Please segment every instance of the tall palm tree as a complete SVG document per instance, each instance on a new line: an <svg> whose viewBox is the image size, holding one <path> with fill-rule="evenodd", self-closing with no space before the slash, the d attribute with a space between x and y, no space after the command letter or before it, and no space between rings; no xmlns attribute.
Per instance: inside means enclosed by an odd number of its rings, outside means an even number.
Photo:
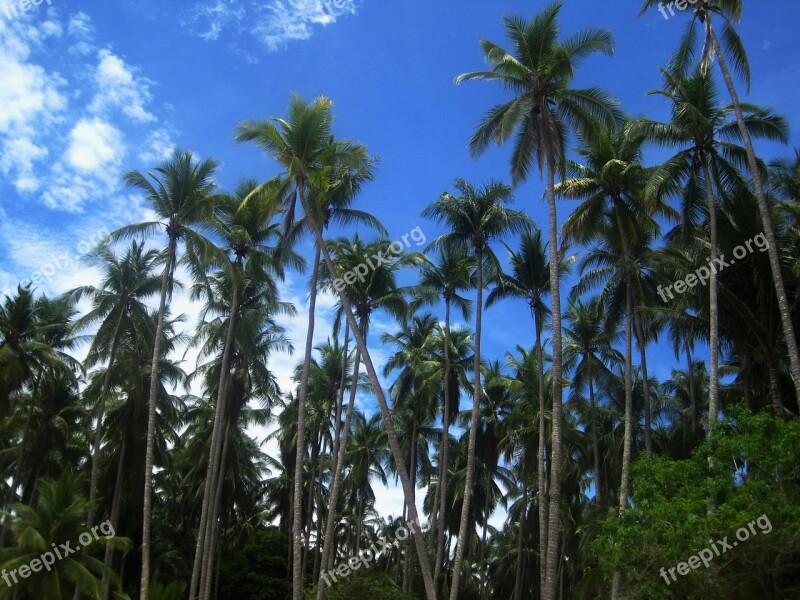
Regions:
<svg viewBox="0 0 800 600"><path fill-rule="evenodd" d="M439 248L438 257L438 264L431 262L424 265L420 277L420 292L416 305L432 304L441 297L445 305L445 320L443 330L443 348L444 370L442 378L442 394L443 398L442 419L442 433L439 460L439 475L437 485L439 503L432 512L437 515L436 535L437 543L434 567L434 581L438 587L442 568L445 532L445 521L447 480L449 471L449 431L452 413L457 412L459 401L458 379L452 374L451 363L450 339L451 329L451 309L454 304L460 311L465 321L470 319L471 311L471 304L469 300L459 295L459 291L470 289L472 284L473 261L466 244L458 245L449 244Z"/></svg>
<svg viewBox="0 0 800 600"><path fill-rule="evenodd" d="M546 172L546 191L549 212L550 276L553 322L553 374L556 384L553 389L553 432L551 481L560 482L562 451L562 389L558 384L562 377L562 355L560 290L555 178L566 152L568 134L573 131L588 132L594 130L596 121L610 125L621 118L614 102L599 88L573 89L570 85L579 61L599 51L610 56L613 50L613 35L602 28L583 31L559 42L558 16L564 3L556 1L546 6L531 22L516 16L505 17L506 31L513 45L511 52L488 40L481 40L481 49L492 70L466 73L455 78L456 83L472 80L497 80L517 95L510 101L492 108L481 121L470 141L472 156L481 155L492 141L501 145L516 135L511 161L512 184L516 185L527 180L535 158L541 174ZM560 485L551 485L551 501L547 530L555 530L548 540L546 579L541 583L543 600L555 600L558 586L557 571L558 528L560 521Z"/></svg>
<svg viewBox="0 0 800 600"><path fill-rule="evenodd" d="M168 299L171 297L178 257L178 245L182 241L190 263L197 263L210 253L212 246L201 233L213 210L215 185L213 178L217 163L214 159L196 160L190 151L182 151L176 148L168 160L146 174L136 171L126 173L123 179L126 185L143 192L157 220L126 226L109 235L112 240L141 235L149 235L162 228L167 235L168 241L165 252L156 329L152 355L148 404L148 427L145 466L145 477L143 511L142 558L140 598L146 600L150 583L151 524L152 504L152 482L156 419L156 401L159 385L158 367Z"/></svg>
<svg viewBox="0 0 800 600"><path fill-rule="evenodd" d="M89 489L89 502L93 503L96 499L97 485L106 401L109 395L112 375L118 350L126 331L131 327L142 326L149 317L149 310L143 301L160 291L161 279L152 273L158 258L157 250L145 251L144 244L134 241L120 258L108 245L102 245L83 257L86 265L98 267L104 271L100 287L88 286L77 288L67 293L74 303L87 296L92 300L92 309L75 323L78 329L99 323L97 332L90 347L85 366L89 367L107 356L108 362L102 383L96 414L95 436L91 454L91 471ZM92 504L87 520L87 527L94 525L95 509Z"/></svg>
<svg viewBox="0 0 800 600"><path fill-rule="evenodd" d="M728 61L750 91L750 67L744 46L734 26L742 20L744 0L701 0L691 9L684 12L691 20L672 59L671 70L686 72L695 59L699 22L704 38L703 49L698 59L698 65L703 73L708 71L716 58L731 99L740 138L744 144L746 163L752 178L764 234L768 242L768 255L779 307L784 336L788 350L796 395L800 403L800 356L781 264L778 241L766 194L762 170L754 149L752 130L747 124L747 105L741 103ZM656 7L659 0L644 0L639 15ZM722 19L722 45L714 27L714 17ZM782 139L785 143L788 139L788 131L784 129Z"/></svg>
<svg viewBox="0 0 800 600"><path fill-rule="evenodd" d="M317 255L313 265L318 266L320 253L332 281L339 277L331 254L324 242L323 233L326 194L342 180L342 173L361 172L370 161L364 146L332 139L331 126L333 118L332 100L320 96L308 104L298 97L294 97L290 103L288 119L243 123L237 130L237 141L254 140L281 164L296 193L290 202L292 207L298 199L304 211L308 226L315 238ZM379 382L378 376L346 293L337 290L348 324L363 358L382 416L393 458L397 464L402 464L402 455L387 403ZM300 483L295 480L293 543L293 600L302 600L301 550ZM412 531L421 566L427 597L433 600L435 593L423 536L419 528L415 526ZM418 523L418 517L409 478L401 470L400 477L406 503L411 520ZM310 319L304 364L309 363L313 333L313 312L316 290L313 284L309 306ZM298 440L304 439L305 421L303 410L306 393L301 379L301 395L298 419ZM296 458L296 480L302 469L302 455ZM316 197L306 193L310 189L319 191ZM312 283L316 283L316 274L312 274Z"/></svg>
<svg viewBox="0 0 800 600"><path fill-rule="evenodd" d="M473 403L468 448L465 488L450 597L454 600L458 596L461 565L464 556L472 490L475 482L475 448L481 397L482 397L480 356L484 277L485 264L497 263L490 246L492 240L514 234L521 234L530 224L529 218L523 213L506 208L505 204L512 200L512 192L510 186L493 180L479 189L461 179L457 179L454 184L459 196L446 192L422 211L422 215L446 225L449 231L430 243L432 248L453 243L470 245L474 254L476 273L475 281L477 290L475 328L475 348L473 382Z"/></svg>
<svg viewBox="0 0 800 600"><path fill-rule="evenodd" d="M704 192L707 206L711 265L716 265L719 252L717 199L745 186L736 169L746 162L744 149L734 143L742 139L737 124L729 119L734 111L732 106L720 107L712 75L698 70L691 78L665 72L667 88L661 93L671 101L671 121L667 124L642 119L637 126L654 142L663 146L680 147L679 152L654 170L646 193L659 197L680 190L685 198L683 213L687 217L694 212L692 192ZM718 285L719 275L716 268L712 268L709 280L710 364L709 427L713 429L719 410L719 328ZM777 140L786 139L786 124L783 118L775 115L770 110L750 105L743 105L745 125L751 136ZM684 231L687 236L691 235L693 222L685 222Z"/></svg>
<svg viewBox="0 0 800 600"><path fill-rule="evenodd" d="M609 366L617 365L624 360L613 346L618 337L615 320L607 319L604 305L600 297L596 297L585 304L580 301L569 304L565 317L568 323L565 329L565 345L564 349L565 365L574 369L573 385L577 393L584 385L588 387L590 403L590 421L594 460L596 505L601 508L606 508L601 462L597 410L595 398L595 382L610 374Z"/></svg>

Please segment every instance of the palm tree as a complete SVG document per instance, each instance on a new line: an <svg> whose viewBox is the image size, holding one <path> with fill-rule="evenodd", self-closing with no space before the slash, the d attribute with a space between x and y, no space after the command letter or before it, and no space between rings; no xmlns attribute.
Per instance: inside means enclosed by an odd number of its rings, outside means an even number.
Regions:
<svg viewBox="0 0 800 600"><path fill-rule="evenodd" d="M122 257L118 257L108 245L101 245L82 259L87 265L98 267L104 271L100 287L88 286L77 288L67 293L73 302L78 302L85 297L91 298L93 308L75 323L78 329L100 323L84 366L89 367L108 356L108 362L102 383L96 414L95 436L91 456L91 472L89 490L89 502L94 503L97 492L97 485L106 401L110 391L111 379L118 351L126 331L132 327L141 326L149 319L149 312L144 300L160 291L161 279L152 273L158 258L157 250L145 251L144 244L134 241ZM87 522L88 528L94 524L95 509L91 506Z"/></svg>
<svg viewBox="0 0 800 600"><path fill-rule="evenodd" d="M351 174L361 172L370 162L365 148L357 144L333 141L331 131L333 102L328 98L320 97L308 103L295 96L290 103L288 119L243 123L237 130L237 141L256 141L281 164L296 193L291 196L289 215L293 215L293 210L296 200L300 201L309 227L315 238L317 255L314 264L316 270L321 254L332 282L338 278L335 264L323 239L323 234L326 194L343 180L342 173ZM402 464L402 456L389 409L363 336L355 319L351 304L344 291L337 290L348 322L364 361L373 390L377 398L393 457L397 464ZM301 485L298 481L302 468L302 452L296 457L293 541L293 600L302 600L301 548ZM424 541L420 529L414 526L412 533L420 560L427 598L433 600L435 593ZM412 501L413 493L407 473L400 472L400 477L411 521L418 522L417 510ZM309 327L304 365L309 364L313 334L313 312L317 286L312 285L309 307ZM306 391L301 379L298 421L298 445L305 439L305 417L302 410L305 405ZM317 197L305 192L317 189ZM316 283L316 273L312 273L312 284ZM307 383L307 372L303 378Z"/></svg>
<svg viewBox="0 0 800 600"><path fill-rule="evenodd" d="M458 408L459 400L458 379L453 377L451 366L450 338L451 330L451 308L454 304L460 311L465 321L470 320L471 302L457 293L469 289L473 286L471 274L473 270L473 261L468 252L467 244L457 245L450 244L439 248L438 264L430 263L424 265L420 277L421 292L416 302L417 305L432 304L441 296L445 304L445 319L443 331L443 351L444 369L442 380L443 407L442 412L442 432L439 461L439 474L437 486L439 502L432 512L438 516L436 529L437 545L434 566L434 581L438 587L442 567L445 532L445 521L447 480L449 471L449 430L452 412Z"/></svg>
<svg viewBox="0 0 800 600"><path fill-rule="evenodd" d="M615 322L611 319L607 319L604 305L600 297L595 297L586 304L580 301L569 304L565 316L568 324L565 328L565 345L564 349L565 365L574 368L573 386L577 393L584 385L588 386L590 405L590 421L594 460L596 504L601 508L605 508L606 502L602 480L598 424L594 382L610 375L609 366L619 364L624 360L613 346L618 336Z"/></svg>
<svg viewBox="0 0 800 600"><path fill-rule="evenodd" d="M661 92L672 102L670 123L659 123L642 119L637 126L648 138L662 146L677 146L683 149L654 170L646 193L657 197L677 192L685 194L684 216L688 217L694 213L694 192L704 191L707 205L711 264L716 265L719 251L717 198L745 186L735 167L746 163L744 149L732 143L742 139L737 124L729 120L734 111L732 106L720 107L712 75L701 71L688 78L665 72L667 89ZM718 276L717 269L712 267L709 279L710 363L709 428L716 424L719 407L719 340ZM769 110L744 104L745 126L752 136L780 140L786 137L786 122ZM687 218L684 227L685 236L691 235L693 223Z"/></svg>
<svg viewBox="0 0 800 600"><path fill-rule="evenodd" d="M214 159L195 160L190 151L182 151L176 148L169 159L146 175L137 171L127 172L123 179L126 185L137 189L145 193L147 201L157 220L130 225L113 232L109 237L113 240L140 235L148 235L163 228L168 237L164 269L162 273L159 305L151 366L151 376L148 404L148 427L145 463L145 474L140 595L141 600L146 600L150 583L150 543L152 500L152 482L156 412L156 400L159 384L158 366L168 298L171 298L178 253L178 244L182 240L190 262L198 262L198 257L208 256L212 245L199 233L208 221L213 207L215 185L213 177L217 164Z"/></svg>
<svg viewBox="0 0 800 600"><path fill-rule="evenodd" d="M22 591L27 592L32 597L65 600L77 592L84 593L95 599L100 597L100 576L109 576L119 589L117 577L98 559L91 555L91 551L110 546L121 549L130 548L130 540L115 536L113 530L102 536L88 532L85 524L91 505L80 493L78 479L65 470L57 480L42 479L37 483L38 500L35 506L15 504L12 525L16 540L16 547L0 548L0 570L6 571L28 564L48 553L52 555L52 550L61 543L71 543L74 551L80 539L80 545L78 550L55 561L51 568L34 570L29 577L20 581L15 595ZM82 541L88 537L89 542Z"/></svg>
<svg viewBox="0 0 800 600"><path fill-rule="evenodd" d="M706 73L716 58L731 99L740 138L744 143L746 162L752 178L764 234L768 242L768 255L779 307L784 336L788 349L796 396L800 402L800 355L791 315L791 311L781 266L778 242L766 194L761 167L755 153L752 136L754 130L748 126L746 115L749 107L741 102L728 64L729 60L737 74L745 83L748 91L750 87L750 69L745 48L734 26L740 22L743 12L744 0L700 0L692 10L685 11L691 20L672 59L671 69L680 73L686 72L694 59L697 40L697 22L701 24L704 35L703 49L698 63L702 73ZM722 39L724 46L720 44L713 22L715 15L723 20ZM639 15L657 6L659 0L644 0ZM784 143L788 140L788 130L783 128L781 138Z"/></svg>
<svg viewBox="0 0 800 600"><path fill-rule="evenodd" d="M454 243L471 246L475 256L477 297L476 302L475 348L473 382L473 402L468 449L465 488L450 597L454 600L458 597L460 572L466 544L466 534L475 474L475 452L480 404L482 395L480 354L484 277L485 263L497 263L490 246L490 240L516 233L521 233L530 225L530 219L524 213L508 209L503 205L511 201L512 192L510 187L500 182L492 181L478 189L462 179L457 179L454 185L460 195L456 196L446 192L422 211L422 215L447 225L449 231L432 242L430 246L435 247Z"/></svg>
<svg viewBox="0 0 800 600"><path fill-rule="evenodd" d="M608 125L621 119L615 103L599 88L571 89L570 85L578 62L597 51L609 55L613 52L613 35L605 29L595 29L582 31L559 43L558 16L562 7L561 0L547 5L531 22L515 16L505 17L505 26L513 47L512 53L488 40L481 40L481 49L492 70L466 73L455 78L456 83L471 80L497 80L517 94L511 101L492 108L482 120L470 141L472 156L481 155L492 141L503 145L512 135L516 136L511 162L512 183L516 185L527 180L535 157L540 173L547 173L547 194L549 214L550 278L553 320L553 380L558 383L553 387L553 432L551 482L560 482L562 447L562 390L559 384L562 375L561 309L555 181L555 173L560 167L566 151L568 132L575 131L587 133L593 131L597 121ZM556 530L548 538L546 579L541 583L543 600L555 600L557 589L557 568L558 530L560 519L560 485L551 485L551 502L547 530Z"/></svg>

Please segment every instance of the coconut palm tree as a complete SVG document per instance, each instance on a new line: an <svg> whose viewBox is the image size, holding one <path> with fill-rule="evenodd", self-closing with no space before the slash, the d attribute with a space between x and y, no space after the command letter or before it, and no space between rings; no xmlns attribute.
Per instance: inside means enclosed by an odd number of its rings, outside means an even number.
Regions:
<svg viewBox="0 0 800 600"><path fill-rule="evenodd" d="M550 278L553 321L553 381L560 382L562 370L561 320L557 217L555 190L555 172L559 170L566 152L568 134L575 131L586 133L593 131L597 122L608 125L622 119L615 103L599 88L573 89L570 85L579 62L592 54L599 52L609 55L613 52L613 35L602 28L582 31L564 40L559 40L558 16L564 3L556 1L546 6L531 22L516 16L505 17L506 30L513 47L511 52L488 40L481 40L481 49L492 70L466 73L455 78L456 83L472 80L496 80L517 94L512 100L491 109L481 121L470 141L472 156L481 155L492 141L501 144L516 136L511 161L512 184L516 185L527 180L535 159L540 173L546 173L546 191L549 212ZM541 591L544 600L555 600L557 589L557 557L560 502L560 485L553 485L547 528L557 530L548 539L547 568ZM562 446L562 390L557 384L553 389L553 440L551 477L553 482L560 481Z"/></svg>
<svg viewBox="0 0 800 600"><path fill-rule="evenodd" d="M471 310L471 302L457 292L472 288L473 261L466 244L456 245L450 244L438 248L438 264L431 262L424 265L420 277L420 293L415 302L415 307L437 302L441 298L445 305L445 318L443 330L443 351L444 371L442 375L442 394L443 398L442 419L442 434L440 448L437 490L439 500L432 512L436 517L437 546L434 567L434 581L438 587L442 568L445 532L445 522L447 479L449 471L449 430L452 416L457 412L459 401L458 379L452 377L450 344L451 322L451 309L454 304L460 311L465 321L470 320Z"/></svg>
<svg viewBox="0 0 800 600"><path fill-rule="evenodd" d="M768 255L779 307L784 336L788 350L796 395L800 403L800 356L781 264L778 241L765 189L763 171L755 153L753 141L753 128L747 125L748 106L740 101L729 63L744 82L748 92L750 87L750 69L746 51L735 27L742 19L744 0L701 0L690 10L683 11L691 19L671 60L670 71L681 74L689 71L695 60L699 24L704 38L702 51L696 61L702 74L707 73L714 61L718 63L731 99L740 138L744 144L746 163L752 179L764 233L768 242ZM659 0L643 0L640 15L656 7ZM722 44L719 39L714 23L714 18L722 19ZM784 125L780 141L788 142L788 129Z"/></svg>
<svg viewBox="0 0 800 600"><path fill-rule="evenodd" d="M207 257L213 252L213 246L201 233L213 210L215 185L213 178L217 163L214 159L196 160L191 152L176 148L168 160L146 174L136 171L127 172L123 178L126 185L144 193L146 201L157 220L126 226L109 235L112 241L141 235L148 236L161 229L166 233L168 240L164 258L158 313L151 365L151 378L148 405L148 426L145 473L140 599L146 600L150 581L150 542L152 503L152 482L156 412L156 400L159 384L158 369L168 298L171 298L178 258L178 246L182 240L189 263L207 262Z"/></svg>
<svg viewBox="0 0 800 600"><path fill-rule="evenodd" d="M660 92L671 101L671 121L666 124L643 119L634 127L660 146L680 147L679 152L654 170L645 194L658 197L679 192L686 200L682 211L685 217L684 233L687 237L692 235L691 215L696 212L694 195L704 192L707 206L711 264L716 266L719 253L717 198L730 193L745 186L736 168L746 163L745 150L734 143L742 139L736 123L730 119L734 112L733 106L720 107L712 74L698 70L691 78L665 72L667 88ZM714 428L719 410L719 340L718 271L713 267L709 278L710 364L709 428ZM786 137L786 124L782 117L776 116L770 110L750 105L743 105L745 124L750 136L778 140Z"/></svg>
<svg viewBox="0 0 800 600"><path fill-rule="evenodd" d="M148 320L149 312L144 300L160 291L161 279L152 273L158 259L158 251L144 249L144 243L133 242L122 257L116 255L111 247L104 244L83 257L83 262L104 271L99 287L85 286L71 290L67 295L76 303L85 298L91 299L92 309L75 323L77 330L97 324L97 330L84 365L88 368L107 357L108 361L100 392L96 415L95 435L91 455L91 471L89 489L89 502L93 503L96 499L97 485L106 401L109 395L114 364L119 347L127 330L132 327L141 326ZM90 527L94 524L95 509L91 507L86 525Z"/></svg>
<svg viewBox="0 0 800 600"><path fill-rule="evenodd" d="M505 237L512 234L522 234L530 224L530 220L524 213L506 208L505 204L511 201L512 194L510 186L493 180L478 189L461 178L454 183L458 196L446 192L422 211L423 216L434 219L438 223L446 225L449 231L430 243L430 247L437 247L453 243L471 246L475 258L476 272L475 280L477 291L476 304L475 349L473 383L473 403L468 448L465 489L454 569L450 597L455 600L459 592L459 579L466 543L466 534L475 474L475 451L480 403L482 395L480 378L481 374L480 352L484 278L484 269L487 264L497 264L490 246L491 240Z"/></svg>

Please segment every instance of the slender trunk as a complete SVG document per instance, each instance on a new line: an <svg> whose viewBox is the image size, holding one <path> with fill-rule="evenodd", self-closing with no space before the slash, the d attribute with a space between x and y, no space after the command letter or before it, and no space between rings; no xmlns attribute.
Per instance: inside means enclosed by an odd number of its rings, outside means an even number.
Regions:
<svg viewBox="0 0 800 600"><path fill-rule="evenodd" d="M364 335L358 329L351 303L343 291L339 291L339 297L346 316L354 335L357 346L362 352L364 363L383 418L389 444L395 464L402 465L404 461L390 411L375 368L368 351ZM435 591L424 539L421 530L417 508L412 500L411 483L404 469L398 469L405 500L410 515L411 529L419 559L427 600L435 600ZM322 251L329 274L332 279L337 278L337 272L329 251L324 243L320 226L316 221L304 197L300 197L310 226Z"/></svg>
<svg viewBox="0 0 800 600"><path fill-rule="evenodd" d="M442 443L440 449L440 460L441 466L439 483L437 487L440 489L437 535L437 543L434 580L438 587L442 568L442 564L444 557L444 544L447 503L447 490L449 451L450 399L450 374L451 370L450 347L450 322L451 298L446 295L445 300L444 354L445 369L444 376L444 397Z"/></svg>
<svg viewBox="0 0 800 600"><path fill-rule="evenodd" d="M127 440L123 434L123 438L116 477L110 517L110 521L113 531L117 530L122 499L122 487L126 454L127 450ZM113 555L114 551L111 546L107 546L105 550L104 563L106 567L110 569L113 561ZM110 587L107 577L103 576L101 588L103 591L103 600L109 600L110 594ZM120 581L121 585L124 582Z"/></svg>
<svg viewBox="0 0 800 600"><path fill-rule="evenodd" d="M109 357L109 361L107 367L103 380L100 394L100 398L97 409L95 434L91 460L90 490L89 499L90 503L94 503L97 495L97 484L99 469L99 462L100 446L102 441L103 433L102 422L104 417L106 401L110 386L111 375L117 352L122 321L125 314L124 310L120 308L120 315L117 321ZM96 513L96 508L92 506L87 517L86 527L89 529L93 526Z"/></svg>
<svg viewBox="0 0 800 600"><path fill-rule="evenodd" d="M552 379L553 385L552 428L552 442L549 493L550 491L546 566L546 575L543 600L555 600L558 590L557 578L559 557L560 511L562 451L562 346L560 282L556 201L554 187L554 165L552 160L547 160L548 180L547 191L549 210L549 229L550 277L553 337L552 339L553 353Z"/></svg>
<svg viewBox="0 0 800 600"><path fill-rule="evenodd" d="M541 311L538 307L534 309L534 317L536 345L538 389L539 395L539 434L537 456L538 500L537 504L539 524L539 567L540 595L543 591L546 578L546 564L549 502L548 479L545 467L545 458L547 442L546 395L545 390L543 354L541 335L543 325Z"/></svg>
<svg viewBox="0 0 800 600"><path fill-rule="evenodd" d="M522 482L522 508L520 518L519 533L517 549L517 559L514 592L514 600L524 600L523 595L523 573L525 558L527 553L525 547L525 531L527 522L528 500L528 491L527 480L525 476L525 455L523 452L520 467L520 474Z"/></svg>
<svg viewBox="0 0 800 600"><path fill-rule="evenodd" d="M209 523L213 523L216 519L214 496L216 489L211 485L217 478L217 473L220 463L221 440L231 356L235 339L236 326L238 315L240 294L238 281L234 281L228 327L221 364L211 442L207 466L203 497L203 501L190 589L190 598L194 598L199 589L199 598L203 598L210 573L207 573L206 565L209 561L210 541L207 537L209 530Z"/></svg>
<svg viewBox="0 0 800 600"><path fill-rule="evenodd" d="M785 415L783 403L781 397L777 363L776 359L772 358L767 360L770 394L773 411L776 416L781 416Z"/></svg>
<svg viewBox="0 0 800 600"><path fill-rule="evenodd" d="M637 342L640 352L642 378L643 402L645 426L644 434L645 440L645 450L649 453L653 453L652 440L651 409L651 404L646 352L646 339L640 315L634 319Z"/></svg>
<svg viewBox="0 0 800 600"><path fill-rule="evenodd" d="M625 415L623 450L621 481L619 491L619 515L621 516L625 513L627 506L627 499L629 488L632 451L633 433L632 379L632 314L633 310L632 293L632 286L629 279L626 283L625 350L625 371L624 375ZM612 589L612 599L616 600L620 597L622 578L622 573L618 571L613 574Z"/></svg>
<svg viewBox="0 0 800 600"><path fill-rule="evenodd" d="M162 337L164 328L167 292L171 284L170 279L177 246L177 238L170 236L167 252L166 262L162 276L161 289L156 331L154 335L148 404L148 420L146 446L143 507L142 554L142 563L140 583L140 600L148 600L150 577L152 491L156 419L156 402L159 385L158 367L160 358Z"/></svg>
<svg viewBox="0 0 800 600"><path fill-rule="evenodd" d="M709 436L716 423L719 409L719 329L718 306L718 277L715 266L718 255L717 233L717 216L716 203L712 186L711 173L709 168L707 155L702 155L702 164L706 185L706 193L709 216L710 238L710 257L712 266L709 284L709 300L710 336L709 340L710 358L709 424Z"/></svg>
<svg viewBox="0 0 800 600"><path fill-rule="evenodd" d="M479 564L479 571L481 579L481 594L482 598L486 599L486 589L487 577L485 571L485 555L487 531L488 527L489 509L489 488L490 482L487 481L487 485L484 508L484 520L481 544L481 548ZM486 479L489 479L488 474Z"/></svg>
<svg viewBox="0 0 800 600"><path fill-rule="evenodd" d="M795 390L799 402L800 400L800 355L791 315L790 307L781 269L779 249L769 208L751 137L745 123L740 101L724 56L722 52L714 29L709 25L709 31L714 51L732 100L739 130L744 142L749 166L753 180L764 232L768 242L768 253L780 312L784 335L788 349Z"/></svg>
<svg viewBox="0 0 800 600"><path fill-rule="evenodd" d="M471 502L475 480L476 444L480 405L482 395L481 378L481 347L483 288L483 247L476 247L477 277L476 317L473 384L474 391L467 454L467 464L458 538L458 543L454 560L452 584L450 592L450 600L458 599L461 570L467 542L466 538Z"/></svg>
<svg viewBox="0 0 800 600"><path fill-rule="evenodd" d="M293 522L292 596L293 600L302 600L303 596L302 547L302 492L303 464L305 453L306 401L313 346L314 321L321 248L324 243L320 235L316 241L316 245L309 300L309 320L298 402L297 439L294 475ZM301 201L305 204L302 184L299 184L298 191Z"/></svg>
<svg viewBox="0 0 800 600"><path fill-rule="evenodd" d="M419 429L418 404L414 402L410 455L409 466L409 478L412 483L412 493L414 502L416 502L417 461L417 449ZM410 592L411 585L410 581L411 575L411 563L412 559L410 551L407 551L405 556L404 579L404 591ZM409 547L408 541L405 547Z"/></svg>
<svg viewBox="0 0 800 600"><path fill-rule="evenodd" d="M320 426L319 431L312 431L312 453L309 474L309 488L308 499L306 507L306 513L307 517L305 525L305 535L306 543L303 549L303 572L306 573L308 566L308 557L311 550L311 544L310 544L313 521L314 502L317 494L318 485L315 478L316 476L320 447L322 443L322 434ZM321 485L321 479L318 484Z"/></svg>
<svg viewBox="0 0 800 600"><path fill-rule="evenodd" d="M315 486L315 493L317 509L317 518L315 558L313 568L313 577L312 581L318 581L319 577L321 562L321 549L323 521L323 501L321 493L322 483L324 472L324 461L320 459L318 467L318 477L319 485ZM324 457L327 450L327 445L329 440L329 436L323 438L323 443L322 452L320 456Z"/></svg>
<svg viewBox="0 0 800 600"><path fill-rule="evenodd" d="M217 549L220 524L223 518L219 517L226 473L225 468L231 437L231 430L235 425L229 422L223 429L224 442L217 475L216 489L213 500L213 520L209 520L207 552L205 559L205 588L201 596L201 600L209 600L212 587L212 575L214 571L214 556L219 554ZM227 420L224 414L222 419Z"/></svg>
<svg viewBox="0 0 800 600"><path fill-rule="evenodd" d="M685 345L685 350L687 355L688 367L688 380L690 399L691 423L692 433L696 436L698 432L698 408L696 386L696 382L694 374L694 366L690 347L687 341Z"/></svg>
<svg viewBox="0 0 800 600"><path fill-rule="evenodd" d="M590 410L592 433L592 439L594 459L596 498L597 506L602 509L606 507L606 500L601 483L601 466L599 440L598 434L597 415L593 379L590 360L587 356L588 372L588 381L590 401Z"/></svg>
<svg viewBox="0 0 800 600"><path fill-rule="evenodd" d="M332 548L335 529L338 519L338 505L341 488L346 453L357 390L361 355L360 347L357 347L351 382L350 395L346 413L344 425L339 443L338 453L334 457L333 481L330 488L328 516L326 523L325 539L323 546L322 563L330 571L333 558ZM325 596L326 587L321 574L318 582L316 596L317 600L322 600ZM366 322L361 322L361 333L366 332Z"/></svg>

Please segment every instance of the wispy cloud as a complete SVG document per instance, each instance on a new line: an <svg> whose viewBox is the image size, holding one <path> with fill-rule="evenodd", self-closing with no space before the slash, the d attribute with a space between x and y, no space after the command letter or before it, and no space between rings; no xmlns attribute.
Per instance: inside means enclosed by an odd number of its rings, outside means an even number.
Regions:
<svg viewBox="0 0 800 600"><path fill-rule="evenodd" d="M354 0L271 0L265 3L249 2L240 2L236 0L216 0L197 4L182 21L183 25L203 39L210 41L218 40L225 30L229 30L235 35L249 34L269 52L279 51L287 46L290 42L304 40L312 37L317 27L335 23L338 17L356 13L356 5ZM230 46L241 53L238 45ZM253 54L247 54L248 59L252 62Z"/></svg>

